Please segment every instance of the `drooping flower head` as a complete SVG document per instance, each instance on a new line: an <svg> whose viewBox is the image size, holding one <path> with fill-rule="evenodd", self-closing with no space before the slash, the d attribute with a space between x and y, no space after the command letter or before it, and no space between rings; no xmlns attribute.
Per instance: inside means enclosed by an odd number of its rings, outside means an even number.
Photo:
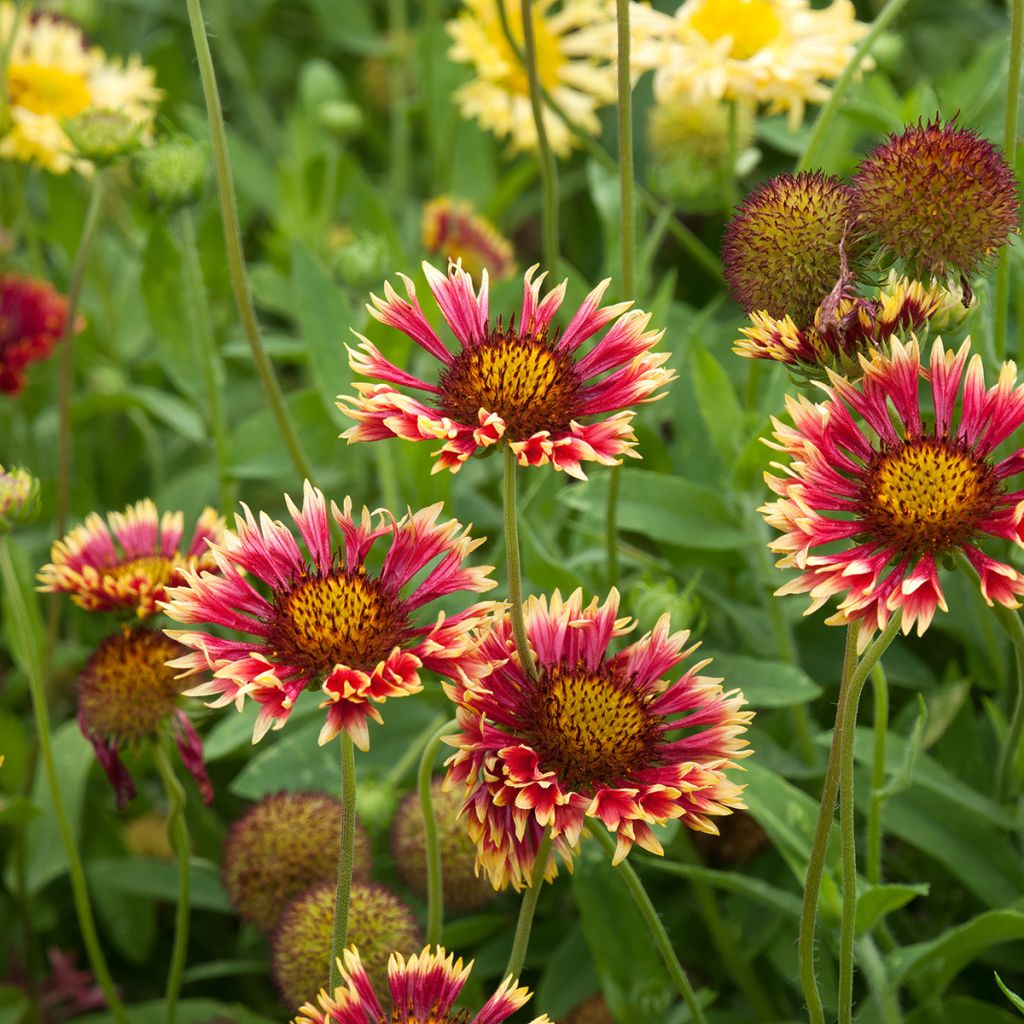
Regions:
<svg viewBox="0 0 1024 1024"><path fill-rule="evenodd" d="M344 951L344 962L338 961L344 983L330 995L325 991L320 992L317 1005L308 1003L301 1007L292 1024L389 1024L396 1021L405 1024L500 1024L528 1001L532 993L509 976L471 1019L466 1011L453 1009L473 966L472 960L465 968L461 958L457 961L440 946L433 951L428 947L407 960L399 953L393 953L388 966L388 982L391 1006L389 1011L384 1009L362 964L358 950L354 946ZM545 1014L534 1019L530 1024L553 1024Z"/></svg>
<svg viewBox="0 0 1024 1024"><path fill-rule="evenodd" d="M725 99L767 104L771 113L788 111L790 129L795 130L803 118L806 103L823 103L830 94L823 81L840 77L868 27L856 21L852 2L836 0L824 9L812 9L808 0L686 0L673 15L663 14L646 5L631 4L638 35L634 65L639 71L654 70L654 95L661 103L676 96L694 100Z"/></svg>
<svg viewBox="0 0 1024 1024"><path fill-rule="evenodd" d="M0 535L8 531L12 526L32 521L38 510L38 482L25 468L17 467L7 470L0 464Z"/></svg>
<svg viewBox="0 0 1024 1024"><path fill-rule="evenodd" d="M232 824L223 848L222 881L232 906L239 915L266 934L272 931L289 900L323 880L336 876L343 806L336 798L320 792L281 792L263 798ZM355 844L354 878L369 876L371 856L368 837L357 820Z"/></svg>
<svg viewBox="0 0 1024 1024"><path fill-rule="evenodd" d="M694 665L672 683L664 677L696 648L684 649L689 632L671 633L665 614L652 631L615 654L608 651L612 640L633 630L631 620L618 617L618 594L614 589L604 604L583 605L579 589L563 601L557 590L550 600L530 597L525 606L526 631L536 664L537 678L528 677L519 663L508 617L497 622L482 643L478 655L493 667L484 676L445 687L456 706L460 733L445 739L458 750L449 760L446 787L464 786L464 815L480 861L495 887L528 883L542 836L550 828L558 852L568 859L590 817L617 836L616 863L625 857L635 842L657 854L663 851L650 826L678 818L692 829L715 833L714 817L742 806L741 789L725 775L748 752L742 734L753 713L741 710L744 700L740 691L724 692L719 680L698 675L708 661ZM557 870L553 856L546 870L550 877Z"/></svg>
<svg viewBox="0 0 1024 1024"><path fill-rule="evenodd" d="M895 133L861 162L854 179L854 199L862 227L918 276L958 276L965 282L988 256L1000 248L1019 227L1016 180L1002 153L972 130L957 127L954 120L943 125L938 117L932 122L909 127L899 134Z"/></svg>
<svg viewBox="0 0 1024 1024"><path fill-rule="evenodd" d="M805 397L786 399L793 426L776 421L773 447L789 457L780 476L766 474L766 482L779 497L761 508L767 522L782 533L770 546L782 556L778 566L799 568L801 574L780 588L779 594L810 593L812 613L834 595L843 595L830 624L859 623L860 648L897 613L906 633L916 624L919 636L928 627L937 608L948 610L938 576L938 561L961 551L980 574L983 597L1014 608L1024 590L1024 574L985 553L979 545L988 536L1024 545L1024 492L1010 489L1009 479L1024 470L1024 448L999 459L994 452L1024 421L1024 386L1016 385L1016 365L1005 362L997 383L986 390L980 355L970 356L969 340L954 353L935 340L928 366L922 363L916 337L905 344L894 338L890 352L875 351L863 359L863 379L857 384L831 373L826 402L814 404ZM919 384L924 380L931 401L919 400Z"/></svg>
<svg viewBox="0 0 1024 1024"><path fill-rule="evenodd" d="M109 512L106 522L94 512L62 539L55 542L51 550L51 562L41 569L38 576L43 592L67 592L77 605L89 611L132 611L141 619L154 614L171 584L181 581L188 570L215 569L215 562L206 547L221 540L224 522L213 507L207 507L197 521L188 548L183 552L179 547L185 529L183 512L166 512L160 517L153 500L145 499L125 509L124 513Z"/></svg>
<svg viewBox="0 0 1024 1024"><path fill-rule="evenodd" d="M314 887L291 902L284 911L272 940L272 975L284 1003L293 1007L314 999L320 991L327 988L336 899L336 886L333 880ZM423 937L411 908L385 886L371 882L356 880L351 886L347 937L358 949L371 985L387 985L389 959L395 951L409 953L422 947Z"/></svg>
<svg viewBox="0 0 1024 1024"><path fill-rule="evenodd" d="M376 704L421 691L420 668L450 675L462 662L470 672L471 630L491 608L485 603L448 617L441 613L433 623L417 625L413 616L430 601L460 591L481 592L493 588L489 567L464 567L464 559L484 541L471 539L455 520L439 524L440 503L397 520L382 510L374 518L366 508L357 522L348 498L341 510L332 502L331 513L344 538L343 550L332 554L327 506L323 493L306 482L301 512L286 495L286 501L309 555L305 557L289 528L261 512L259 523L247 505L236 519L236 531L209 548L221 575L199 571L183 572L184 585L168 591L167 615L183 624L210 623L247 634L243 639L229 639L207 632L187 630L169 632L193 651L174 663L187 674L213 672L212 678L189 691L190 695L216 697L213 707L234 702L240 709L247 695L260 705L253 741L285 723L301 691L321 687L327 714L319 741L326 744L344 728L362 750L369 746L368 720L383 721ZM379 573L371 574L365 562L371 550L383 537L389 541ZM266 586L266 596L242 576L243 572ZM410 582L425 569L427 574L410 590Z"/></svg>
<svg viewBox="0 0 1024 1024"><path fill-rule="evenodd" d="M474 119L501 139L508 139L511 153L536 150L537 138L526 71L504 31L499 3L503 4L509 30L520 53L523 46L523 24L519 0L464 0L461 12L446 26L453 42L449 55L453 61L472 64L476 78L456 90L455 99L465 117ZM568 115L575 125L596 136L602 130L595 111L615 101L617 93L614 60L614 7L604 0L541 0L532 6L538 73L543 88ZM565 123L545 105L543 115L548 142L557 156L566 156L577 142Z"/></svg>
<svg viewBox="0 0 1024 1024"><path fill-rule="evenodd" d="M25 370L30 363L47 358L65 331L67 311L67 300L46 283L20 274L0 274L0 393L14 395L20 393L26 383Z"/></svg>
<svg viewBox="0 0 1024 1024"><path fill-rule="evenodd" d="M201 741L184 711L178 705L182 686L166 663L182 653L183 647L161 633L139 626L127 627L104 640L89 658L78 680L78 723L83 734L92 744L99 760L116 792L119 808L136 795L133 782L119 755L120 750L156 736L166 727L171 730L183 762L192 774L206 803L213 800L213 790L203 761Z"/></svg>
<svg viewBox="0 0 1024 1024"><path fill-rule="evenodd" d="M776 319L789 315L800 329L812 324L816 310L836 286L844 272L844 253L849 254L853 213L852 191L833 177L814 172L794 175L784 174L763 183L741 203L723 238L723 259L726 277L735 300L749 313L764 311Z"/></svg>
<svg viewBox="0 0 1024 1024"><path fill-rule="evenodd" d="M54 173L65 173L74 165L87 169L88 162L76 160L73 147L64 130L63 121L92 110L113 110L132 119L144 133L152 124L161 91L155 87L153 70L142 65L136 56L126 61L106 56L101 49L90 45L78 25L50 14L34 13L18 21L7 66L6 81L0 84L8 94L10 123L0 128L0 158L32 162ZM15 5L7 0L0 0L0 45L8 45L16 20Z"/></svg>
<svg viewBox="0 0 1024 1024"><path fill-rule="evenodd" d="M426 251L450 261L459 261L463 267L475 280L479 280L485 269L496 281L510 276L515 270L513 245L485 218L475 213L469 203L442 196L429 201L423 209L422 228L423 244Z"/></svg>
<svg viewBox="0 0 1024 1024"><path fill-rule="evenodd" d="M655 392L675 378L663 365L669 354L650 351L664 333L646 329L651 316L625 302L603 307L599 305L608 280L595 287L560 334L551 323L564 298L566 281L541 298L542 274L534 280L536 265L525 273L523 305L518 319L489 321L487 273L476 292L471 277L457 264L450 264L447 277L424 262L426 279L459 348L454 352L433 330L419 305L413 282L402 274L408 298L403 300L387 282L384 301L374 295L369 311L379 322L400 329L442 364L435 384L421 380L393 365L366 337L350 355L352 368L387 384L356 383L357 397L339 395L339 408L359 422L343 435L350 443L396 437L417 441L442 442L434 468L456 471L475 453L507 443L521 465L550 465L584 479L581 462L590 459L611 466L623 455L635 456L629 406L663 397ZM577 357L579 348L609 323L612 327L584 356ZM423 401L395 389L393 383L426 393Z"/></svg>

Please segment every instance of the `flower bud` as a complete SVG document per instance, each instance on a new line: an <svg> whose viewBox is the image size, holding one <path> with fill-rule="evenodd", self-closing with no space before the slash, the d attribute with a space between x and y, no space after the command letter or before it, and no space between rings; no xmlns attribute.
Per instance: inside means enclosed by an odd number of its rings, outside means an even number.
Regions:
<svg viewBox="0 0 1024 1024"><path fill-rule="evenodd" d="M108 109L97 109L86 111L65 121L63 125L65 133L80 156L100 166L105 166L138 150L141 144L141 125L121 111Z"/></svg>
<svg viewBox="0 0 1024 1024"><path fill-rule="evenodd" d="M39 503L39 482L25 469L18 467L7 470L0 464L0 534L6 533L15 526L32 522L38 513Z"/></svg>
<svg viewBox="0 0 1024 1024"><path fill-rule="evenodd" d="M138 186L147 192L157 206L170 210L195 203L203 195L208 173L207 149L187 136L179 135L161 141L149 148L138 152L132 162L133 175Z"/></svg>

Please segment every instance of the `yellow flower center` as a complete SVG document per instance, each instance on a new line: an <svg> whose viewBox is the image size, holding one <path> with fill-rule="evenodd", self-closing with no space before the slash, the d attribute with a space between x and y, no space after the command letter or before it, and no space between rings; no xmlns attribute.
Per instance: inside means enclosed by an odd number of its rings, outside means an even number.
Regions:
<svg viewBox="0 0 1024 1024"><path fill-rule="evenodd" d="M91 101L91 95L85 78L81 73L67 72L61 68L33 63L11 65L8 75L8 92L10 103L13 107L21 107L41 115L53 115L60 118L72 117L88 108Z"/></svg>
<svg viewBox="0 0 1024 1024"><path fill-rule="evenodd" d="M615 785L628 778L634 769L652 765L652 753L657 741L656 727L660 720L650 714L647 701L623 680L606 673L591 674L581 665L574 669L555 668L546 670L539 681L532 711L535 733L533 740L543 769L555 772L564 789L587 789L602 785Z"/></svg>
<svg viewBox="0 0 1024 1024"><path fill-rule="evenodd" d="M506 426L506 436L513 440L524 440L541 430L557 431L566 430L579 409L579 378L572 356L557 350L546 338L527 334L520 338L511 324L507 331L499 327L481 344L464 348L441 375L439 386L444 396L441 403L441 413L460 423L476 425L480 408L501 416Z"/></svg>
<svg viewBox="0 0 1024 1024"><path fill-rule="evenodd" d="M958 444L941 438L927 437L911 440L890 450L882 450L869 467L861 498L862 515L870 535L908 555L946 552L969 541L976 531L979 520L994 509L999 493L999 485L989 465Z"/></svg>
<svg viewBox="0 0 1024 1024"><path fill-rule="evenodd" d="M509 42L497 6L503 2L510 34L521 52L524 44L523 21L518 0L494 0L494 14L482 24L489 41L499 52L508 69L497 81L499 85L511 92L529 97L529 83L525 69ZM554 90L560 83L560 73L565 60L562 53L559 36L553 31L542 13L533 8L533 29L538 73L542 86L548 91Z"/></svg>
<svg viewBox="0 0 1024 1024"><path fill-rule="evenodd" d="M313 676L323 675L339 665L370 672L388 655L404 636L407 618L399 603L383 592L378 583L361 573L346 576L343 570L335 570L326 575L303 577L292 589L276 597L274 618L271 624L271 639L281 660Z"/></svg>
<svg viewBox="0 0 1024 1024"><path fill-rule="evenodd" d="M779 36L782 26L772 0L703 0L689 20L689 25L708 40L713 42L727 36L733 39L729 54L732 59L745 60L753 56L772 42Z"/></svg>
<svg viewBox="0 0 1024 1024"><path fill-rule="evenodd" d="M88 728L101 736L128 741L136 740L155 732L161 721L173 712L181 689L174 669L166 667L165 663L183 654L186 649L160 632L138 628L127 629L104 640L87 663L79 680L78 693L79 711Z"/></svg>
<svg viewBox="0 0 1024 1024"><path fill-rule="evenodd" d="M149 555L127 561L104 569L105 575L119 582L126 581L137 581L147 584L149 592L153 592L169 582L180 564L179 560L159 555Z"/></svg>

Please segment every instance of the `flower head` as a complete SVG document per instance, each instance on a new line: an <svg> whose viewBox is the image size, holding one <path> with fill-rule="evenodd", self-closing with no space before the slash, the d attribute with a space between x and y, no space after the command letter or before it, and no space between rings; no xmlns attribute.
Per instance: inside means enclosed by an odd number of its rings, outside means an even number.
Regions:
<svg viewBox="0 0 1024 1024"><path fill-rule="evenodd" d="M177 705L182 691L173 671L165 664L182 652L181 646L159 632L136 625L111 635L101 643L88 660L78 680L78 723L83 734L92 744L99 760L116 791L119 808L135 796L134 785L119 756L120 749L157 735L168 721L183 761L193 775L207 804L213 800L213 791L203 762L201 741L186 714Z"/></svg>
<svg viewBox="0 0 1024 1024"><path fill-rule="evenodd" d="M309 555L306 559L289 528L261 512L259 523L247 505L236 519L236 531L209 548L221 575L201 571L183 572L184 585L168 591L167 615L181 623L211 623L247 634L241 641L195 630L170 631L193 652L174 663L187 674L213 672L213 678L189 691L190 695L215 696L214 707L234 702L240 708L247 695L261 705L254 732L255 743L272 727L282 727L301 691L321 684L327 715L319 740L326 744L344 728L362 750L369 746L368 720L383 721L375 705L421 691L420 668L450 674L467 659L473 645L470 633L491 605L477 605L451 617L440 614L432 624L416 625L412 616L430 601L460 591L482 592L493 588L489 567L466 567L462 561L483 542L471 539L455 520L438 524L441 503L396 520L383 510L374 519L365 507L359 520L353 518L350 498L341 511L332 501L331 512L344 537L344 551L331 552L328 513L324 494L306 482L301 511L286 497L289 512L298 526ZM389 541L379 573L372 575L365 564L370 551L382 537ZM266 597L242 576L243 571L263 583L269 592ZM411 580L432 565L423 578L410 589Z"/></svg>
<svg viewBox="0 0 1024 1024"><path fill-rule="evenodd" d="M485 272L477 293L470 276L457 264L450 264L447 277L424 262L428 284L459 346L454 353L431 328L418 302L412 281L401 274L408 297L406 301L387 283L383 300L374 295L369 311L380 322L400 329L441 363L436 385L419 379L391 364L373 343L360 335L361 344L350 352L352 368L389 384L356 383L358 397L340 396L339 408L359 422L343 435L350 443L395 437L442 442L433 471L447 468L456 473L471 456L498 444L508 444L521 465L550 465L583 479L582 460L616 465L622 455L635 456L628 406L661 398L655 392L675 378L663 365L669 354L650 351L664 332L646 330L651 315L630 308L629 302L599 307L607 280L592 291L560 334L551 324L564 298L566 281L541 298L542 273L535 281L536 265L525 273L522 313L492 326L488 316L488 279ZM612 328L581 358L576 357L579 347L609 323ZM392 383L427 393L426 402L398 391Z"/></svg>
<svg viewBox="0 0 1024 1024"><path fill-rule="evenodd" d="M558 852L567 860L590 817L617 836L616 862L623 860L635 842L657 854L663 851L650 826L676 819L699 831L716 832L712 817L741 806L740 789L724 773L749 752L741 734L753 714L744 710L741 692L724 693L719 680L697 675L708 661L693 666L673 683L662 678L696 648L684 649L689 632L670 633L666 614L651 632L615 654L608 653L611 640L632 631L630 619L618 618L618 593L613 590L604 605L583 605L579 589L567 598L530 598L525 607L526 631L536 662L537 678L528 677L518 662L509 618L498 621L481 644L479 655L492 666L484 676L445 688L456 705L460 732L446 740L458 750L449 760L446 787L464 786L464 815L480 861L496 888L528 882L543 834L550 828ZM554 857L547 870L555 873Z"/></svg>
<svg viewBox="0 0 1024 1024"><path fill-rule="evenodd" d="M328 985L328 966L332 944L336 894L334 880L314 887L291 902L282 914L272 940L272 975L284 1002L293 1007L313 999ZM411 908L382 884L357 880L351 886L347 936L351 944L359 948L366 972L372 985L387 985L389 957L397 950L410 952L422 946L423 938Z"/></svg>
<svg viewBox="0 0 1024 1024"><path fill-rule="evenodd" d="M161 91L154 86L154 72L133 57L126 62L106 56L102 50L89 44L80 28L68 20L48 14L34 14L18 21L4 83L9 101L10 123L0 137L0 157L35 163L54 173L66 173L74 164L83 170L89 163L77 159L63 126L66 120L89 111L112 110L132 120L143 133L151 126ZM0 44L10 39L16 21L15 5L7 0L0 0Z"/></svg>
<svg viewBox="0 0 1024 1024"><path fill-rule="evenodd" d="M124 513L109 513L106 523L96 512L89 515L84 522L51 547L51 562L43 567L38 574L44 592L69 592L74 603L89 611L131 610L141 619L155 613L169 586L183 578L187 570L213 569L215 564L206 544L219 541L223 531L223 520L212 507L206 508L196 523L188 549L183 552L179 548L184 528L183 512L166 512L160 518L155 504L148 498L124 509Z"/></svg>
<svg viewBox="0 0 1024 1024"><path fill-rule="evenodd" d="M893 134L861 163L854 180L856 206L862 226L918 275L940 277L955 274L965 279L977 270L980 263L1019 230L1017 188L1013 173L1000 151L974 131L957 127L954 120L943 125L938 117L932 122L909 127L899 134Z"/></svg>
<svg viewBox="0 0 1024 1024"><path fill-rule="evenodd" d="M106 109L89 109L64 122L64 130L74 149L80 156L100 166L105 166L137 150L141 144L141 126L123 111Z"/></svg>
<svg viewBox="0 0 1024 1024"><path fill-rule="evenodd" d="M824 9L812 9L808 0L686 0L673 15L663 14L646 5L632 4L639 37L634 55L637 70L654 70L654 93L659 102L675 97L741 100L767 104L771 112L788 111L791 130L800 124L806 103L822 103L830 94L822 80L839 78L852 58L856 44L866 32L866 26L856 21L852 2L836 0Z"/></svg>
<svg viewBox="0 0 1024 1024"><path fill-rule="evenodd" d="M852 191L836 179L819 173L784 174L763 183L743 201L725 233L722 243L726 277L735 299L749 313L765 311L774 319L790 315L798 328L803 328L812 322L816 311L844 275L844 254L849 245L853 211Z"/></svg>
<svg viewBox="0 0 1024 1024"><path fill-rule="evenodd" d="M916 624L920 636L929 625L937 608L947 609L937 570L940 559L962 552L980 574L983 597L1014 608L1024 590L1024 574L984 553L977 544L987 535L1024 546L1022 493L1008 489L1007 480L1024 470L1024 449L997 459L995 451L1024 421L1024 386L1017 386L1015 364L1004 363L997 383L986 390L980 355L969 358L969 341L954 353L935 340L929 366L922 363L916 338L904 344L893 338L891 352L875 351L862 358L864 378L856 385L833 372L823 404L813 404L804 397L786 400L793 427L776 421L773 447L790 457L779 476L766 474L766 482L779 497L761 508L767 522L782 533L770 546L782 556L778 566L799 568L801 574L780 589L779 594L810 593L812 612L834 595L843 595L830 624L860 623L860 647L896 613L906 633ZM923 409L918 384L925 381L931 400Z"/></svg>
<svg viewBox="0 0 1024 1024"><path fill-rule="evenodd" d="M465 117L474 119L501 139L508 138L512 153L537 149L537 139L526 70L506 36L499 7L503 3L509 30L520 52L523 45L523 21L518 0L463 0L462 11L446 26L453 42L449 55L453 61L472 64L476 78L456 90L455 99ZM616 81L613 41L614 8L607 0L540 0L532 5L538 72L542 86L579 127L596 136L601 130L596 110L616 100ZM568 154L576 140L564 122L545 105L544 124L551 148L560 157Z"/></svg>
<svg viewBox="0 0 1024 1024"><path fill-rule="evenodd" d="M424 206L422 228L424 249L451 261L460 261L465 270L478 281L485 270L496 280L508 277L515 271L513 245L485 218L473 212L471 204L442 196L432 200Z"/></svg>
<svg viewBox="0 0 1024 1024"><path fill-rule="evenodd" d="M47 358L66 330L67 300L46 283L19 274L0 274L0 393L17 395L26 384L25 369L30 363Z"/></svg>
<svg viewBox="0 0 1024 1024"><path fill-rule="evenodd" d="M6 532L14 525L30 522L38 512L38 481L25 469L18 467L7 470L0 464L0 534Z"/></svg>
<svg viewBox="0 0 1024 1024"><path fill-rule="evenodd" d="M336 798L319 792L281 792L263 798L232 824L223 851L222 880L232 906L241 917L266 934L272 931L289 900L321 881L331 879L336 873L343 806ZM355 848L354 876L361 879L369 874L371 854L367 834L357 822Z"/></svg>
<svg viewBox="0 0 1024 1024"><path fill-rule="evenodd" d="M531 993L524 987L518 987L514 979L508 977L475 1016L470 1019L466 1011L452 1011L474 964L464 966L461 958L457 961L440 946L433 951L428 947L407 960L399 953L392 954L388 967L388 983L391 999L391 1011L384 1011L357 950L354 946L344 951L344 962L338 961L344 984L335 989L333 996L324 991L319 994L318 1005L308 1003L301 1007L292 1024L387 1024L392 1021L400 1021L404 1024L500 1024L529 1000ZM530 1024L552 1024L546 1014L534 1019Z"/></svg>

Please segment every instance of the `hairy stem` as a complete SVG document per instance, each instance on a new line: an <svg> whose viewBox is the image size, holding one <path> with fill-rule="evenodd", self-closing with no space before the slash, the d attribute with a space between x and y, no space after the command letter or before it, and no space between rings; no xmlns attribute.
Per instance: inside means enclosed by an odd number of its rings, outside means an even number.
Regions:
<svg viewBox="0 0 1024 1024"><path fill-rule="evenodd" d="M530 649L525 624L522 593L520 558L516 504L516 478L517 464L514 452L507 444L504 449L503 515L508 585L509 612L516 648L524 674L536 679L536 669Z"/></svg>
<svg viewBox="0 0 1024 1024"><path fill-rule="evenodd" d="M349 909L354 859L356 779L355 758L353 741L346 731L342 731L340 741L341 750L342 814L334 920L329 971L329 988L332 993L341 982L339 961L347 941Z"/></svg>
<svg viewBox="0 0 1024 1024"><path fill-rule="evenodd" d="M545 834L538 847L529 887L523 896L512 947L504 976L518 980L524 964L530 937L535 910L544 881L545 872L551 853L553 838L549 829Z"/></svg>
<svg viewBox="0 0 1024 1024"><path fill-rule="evenodd" d="M458 727L457 720L453 719L444 723L433 732L424 749L420 760L418 774L418 790L421 803L424 827L425 854L427 870L427 894L428 904L426 942L428 946L439 946L442 931L444 902L441 852L436 818L434 814L431 791L434 761L442 744L442 738Z"/></svg>
<svg viewBox="0 0 1024 1024"><path fill-rule="evenodd" d="M874 702L874 740L871 781L871 795L868 815L866 876L871 885L881 883L882 869L883 813L886 800L884 792L886 777L885 758L889 708L888 686L883 666L879 663L873 667L871 674Z"/></svg>

